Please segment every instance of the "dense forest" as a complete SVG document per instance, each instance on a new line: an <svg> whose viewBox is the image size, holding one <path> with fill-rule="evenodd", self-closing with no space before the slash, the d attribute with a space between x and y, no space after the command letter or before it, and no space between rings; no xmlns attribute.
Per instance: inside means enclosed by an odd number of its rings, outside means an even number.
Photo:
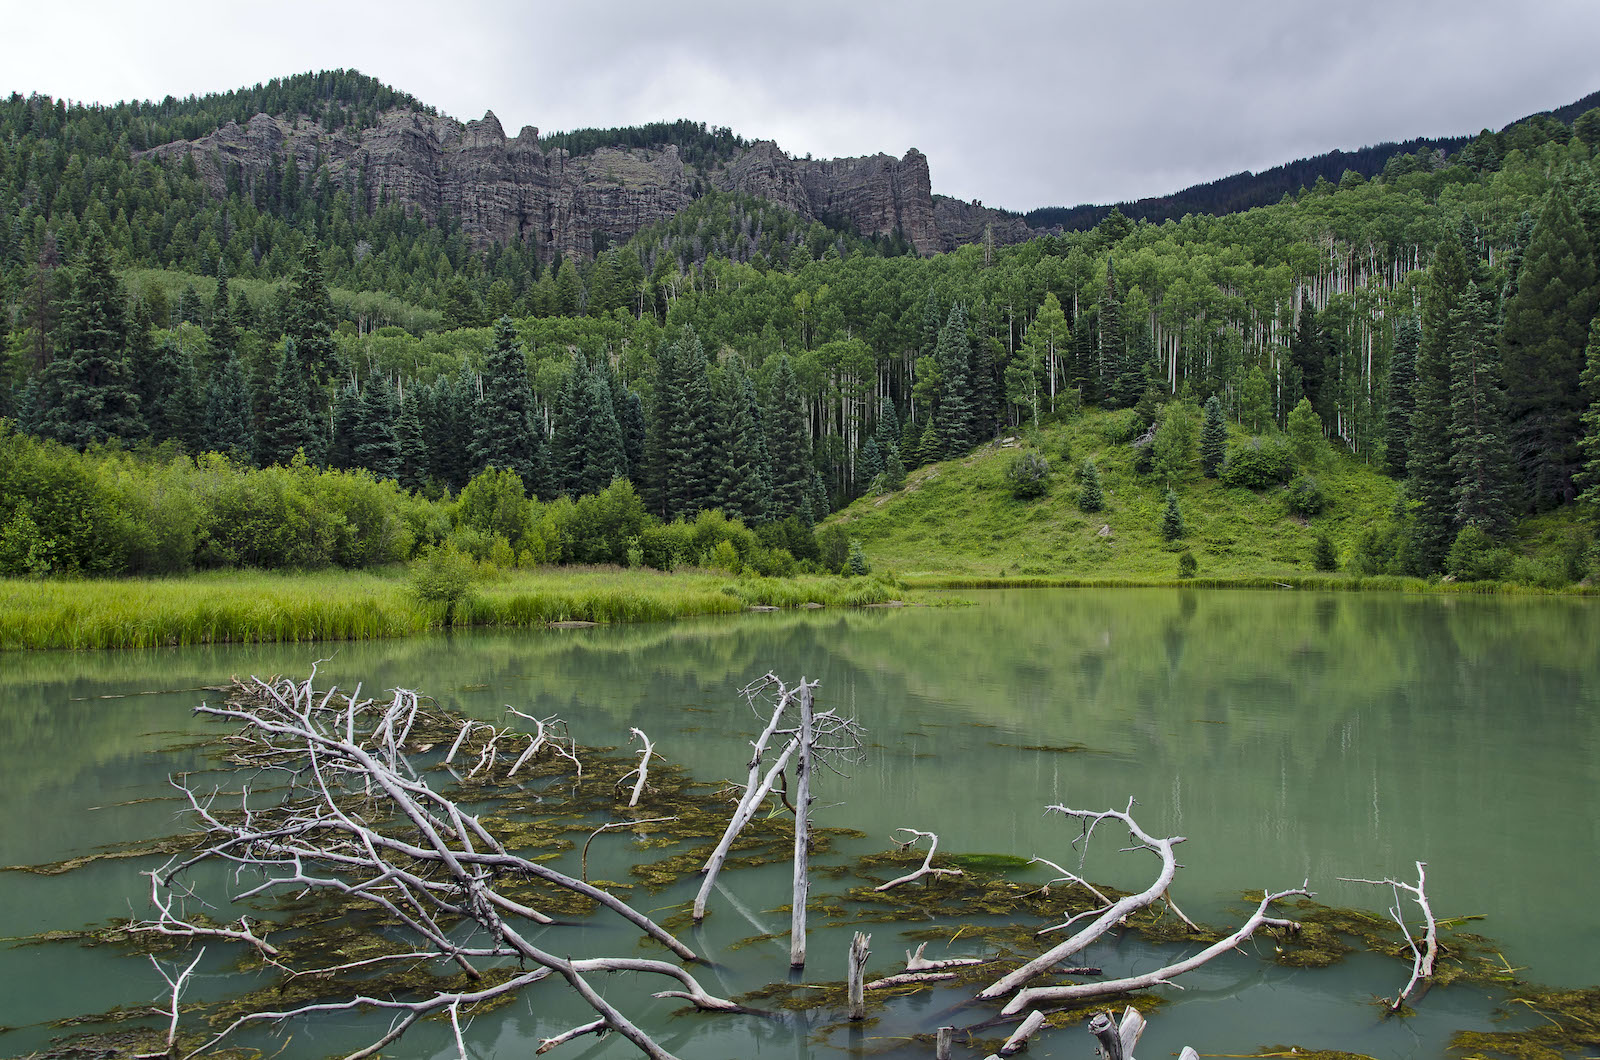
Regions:
<svg viewBox="0 0 1600 1060"><path fill-rule="evenodd" d="M279 490L319 474L388 505L455 503L489 469L509 470L537 504L578 504L629 484L641 517L666 525L714 510L768 533L760 547L815 553L809 526L861 493L894 489L909 468L960 454L1008 430L1091 407L1130 409L1128 442L1147 445L1167 419L1209 403L1249 436L1310 429L1408 483L1407 532L1386 544L1392 569L1425 575L1443 569L1458 538L1486 547L1504 538L1516 518L1600 495L1600 348L1594 333L1600 229L1600 109L1563 121L1548 115L1471 140L1450 156L1433 149L1391 156L1372 180L1353 169L1244 212L1151 223L1111 212L1091 230L919 259L894 240L867 241L755 200L718 194L590 260L542 265L526 246L473 247L452 218L415 216L289 163L272 178L213 197L183 164L166 165L140 150L269 108L331 123L365 123L385 107L422 105L369 79L339 71L196 100L92 108L15 95L0 105L0 414L12 422L0 479L0 564L8 571L104 569L108 553L66 546L70 504L44 512L33 473L74 463L85 489L210 498L196 476ZM162 554L123 549L120 570L369 562L329 547L311 559L195 545ZM736 141L729 132L681 123L619 132L672 137L711 156ZM447 535L424 519L404 536L411 550ZM625 554L643 523L614 539L606 558ZM573 151L607 138L586 129L570 135ZM1226 459L1249 462L1263 447L1244 445Z"/></svg>

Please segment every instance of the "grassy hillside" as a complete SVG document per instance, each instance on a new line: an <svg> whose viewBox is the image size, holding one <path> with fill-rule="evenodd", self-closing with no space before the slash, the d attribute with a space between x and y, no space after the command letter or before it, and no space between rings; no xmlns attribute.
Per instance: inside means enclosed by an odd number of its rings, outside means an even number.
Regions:
<svg viewBox="0 0 1600 1060"><path fill-rule="evenodd" d="M1329 501L1324 512L1308 520L1290 514L1282 487L1255 492L1202 477L1197 455L1191 470L1175 484L1186 529L1179 542L1166 543L1160 532L1166 485L1157 476L1135 472L1136 449L1122 440L1127 413L1089 412L1069 423L1022 434L1013 445L986 445L965 458L933 464L910 473L903 489L881 496L864 496L832 518L860 541L873 567L907 575L1029 576L1175 578L1179 554L1188 549L1197 558L1200 577L1258 577L1312 574L1316 535L1326 532L1345 564L1363 527L1389 516L1398 489L1394 481L1330 446L1314 471ZM1004 473L1015 454L1031 445L1049 460L1052 471L1048 493L1034 500L1014 500ZM1086 514L1078 508L1078 469L1085 458L1093 458L1100 472L1106 505L1101 512Z"/></svg>

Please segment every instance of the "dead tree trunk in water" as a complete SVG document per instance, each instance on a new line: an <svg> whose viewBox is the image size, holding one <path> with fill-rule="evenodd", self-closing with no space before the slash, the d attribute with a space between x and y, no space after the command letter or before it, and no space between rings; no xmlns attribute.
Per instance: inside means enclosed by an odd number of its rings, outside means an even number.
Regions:
<svg viewBox="0 0 1600 1060"><path fill-rule="evenodd" d="M809 864L810 794L815 745L812 693L815 683L809 684L802 678L797 693L799 708L799 753L796 772L795 823L790 965L792 969L803 968L806 962L806 906L809 888L808 872Z"/></svg>

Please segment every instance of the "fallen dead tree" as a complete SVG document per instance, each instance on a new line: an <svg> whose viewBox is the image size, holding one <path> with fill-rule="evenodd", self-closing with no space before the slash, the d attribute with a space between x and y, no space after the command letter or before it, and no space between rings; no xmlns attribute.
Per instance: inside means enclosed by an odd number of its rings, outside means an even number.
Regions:
<svg viewBox="0 0 1600 1060"><path fill-rule="evenodd" d="M1267 911L1274 902L1290 896L1310 896L1305 887L1265 894L1256 912L1234 933L1186 959L1147 974L1115 980L1059 986L1026 988L1025 984L1057 967L1061 962L1083 950L1133 913L1166 898L1178 867L1173 849L1184 837L1155 838L1139 826L1132 816L1132 800L1126 810L1084 811L1057 804L1046 809L1082 823L1083 831L1073 842L1087 845L1100 825L1111 820L1127 827L1134 850L1149 850L1160 859L1155 880L1142 891L1103 905L1092 921L1073 936L984 988L977 996L990 1001L1016 993L1001 1011L1012 1016L1031 1006L1112 995L1169 983L1173 977L1191 970L1240 945L1264 924L1293 930L1299 926L1292 921L1269 916ZM1084 883L1080 877L1046 861L1074 883ZM1057 926L1062 929L1090 913ZM1178 912L1184 923L1194 925Z"/></svg>
<svg viewBox="0 0 1600 1060"><path fill-rule="evenodd" d="M1388 1012L1397 1013L1421 986L1425 990L1434 973L1434 968L1438 953L1438 925L1426 893L1426 862L1416 861L1418 879L1415 885L1402 883L1390 878L1372 880L1340 877L1342 882L1355 882L1378 886L1388 886L1393 890L1394 902L1389 911L1390 916L1399 927L1413 959L1412 973L1409 980L1388 1005ZM1408 892L1421 911L1424 923L1421 945L1412 934L1403 913L1401 895L1402 890Z"/></svg>
<svg viewBox="0 0 1600 1060"><path fill-rule="evenodd" d="M655 996L685 999L702 1010L750 1011L706 991L689 971L670 961L632 957L567 957L535 944L527 925L547 926L553 919L505 893L504 883L533 879L583 897L616 914L682 960L695 962L697 955L676 937L608 892L509 850L474 816L427 784L407 760L405 748L421 709L415 693L397 692L387 704L313 688L314 673L305 682L252 680L238 686L224 705L199 707L198 712L240 724L231 757L273 784L271 798L257 798L246 785L237 806L222 807L217 793L205 794L179 782L207 834L205 847L150 874L156 919L131 925L134 931L244 941L282 968L281 957L255 926L218 927L184 911L201 896L185 881L196 868L221 863L244 882L232 901L317 891L378 912L409 939L405 950L336 966L287 969L295 974L327 974L388 961L452 961L480 989L423 991L416 999L362 996L277 1010L248 1012L182 1056L193 1057L217 1047L242 1027L322 1013L368 1009L392 1012L395 1020L381 1038L354 1056L372 1056L425 1016L447 1013L459 1025L460 1008L511 994L558 976L591 1007L599 1018L549 1042L603 1029L617 1032L649 1057L669 1060L669 1054L589 982L593 973L631 972L667 976L679 986ZM517 737L485 723L462 724L447 759L461 751L476 726L483 737L470 776L490 772ZM510 977L486 977L480 968L509 959L534 967ZM535 736L577 762L572 747L559 747L546 718ZM527 763L525 752L512 760L512 771ZM173 982L173 1020L181 983Z"/></svg>

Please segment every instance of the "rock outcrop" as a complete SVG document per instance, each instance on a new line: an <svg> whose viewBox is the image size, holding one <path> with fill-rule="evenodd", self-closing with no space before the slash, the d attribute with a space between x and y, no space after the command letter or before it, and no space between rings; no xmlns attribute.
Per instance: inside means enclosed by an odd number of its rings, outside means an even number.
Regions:
<svg viewBox="0 0 1600 1060"><path fill-rule="evenodd" d="M933 254L971 236L944 231L932 192L927 157L913 148L898 160L889 155L829 160L793 159L768 140L755 143L704 175L684 163L674 145L650 149L605 148L575 156L560 148L543 149L537 129L526 127L509 139L492 111L469 123L408 110L384 113L374 128L328 131L310 120L288 121L259 113L243 126L231 122L205 138L160 146L149 152L170 162L191 157L203 181L220 197L232 179L251 186L288 168L291 157L302 174L324 165L331 181L374 207L381 201L398 203L422 217L455 216L476 244L523 242L534 246L542 259L591 257L596 247L624 241L642 228L675 215L709 186L767 198L811 220L850 226L867 237L899 233L922 254ZM946 209L951 224L970 229L970 215ZM1008 227L1003 242L1018 241Z"/></svg>

